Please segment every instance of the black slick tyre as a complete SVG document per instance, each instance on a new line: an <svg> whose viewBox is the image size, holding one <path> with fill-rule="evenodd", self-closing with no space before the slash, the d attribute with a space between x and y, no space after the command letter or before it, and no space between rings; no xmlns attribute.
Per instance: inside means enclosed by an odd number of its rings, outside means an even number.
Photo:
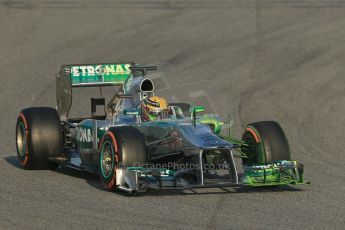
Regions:
<svg viewBox="0 0 345 230"><path fill-rule="evenodd" d="M21 111L17 119L16 130L16 142L17 154L21 164L26 169L48 169L55 168L59 165L50 161L49 158L57 156L63 152L63 141L62 130L60 122L60 118L56 110L52 108L42 107L31 107L33 108L28 108Z"/></svg>
<svg viewBox="0 0 345 230"><path fill-rule="evenodd" d="M147 162L147 155L145 141L145 137L139 130L132 126L120 126L116 127L111 127L104 135L100 143L99 152L99 170L100 180L102 184L106 190L113 191L116 187L116 169L120 167L124 168L134 166L139 166Z"/></svg>
<svg viewBox="0 0 345 230"><path fill-rule="evenodd" d="M242 147L242 151L248 156L248 159L243 158L243 165L263 164L268 163L279 160L291 160L289 145L285 134L282 128L277 122L273 121L259 121L261 122L250 123L246 128L243 134L242 139L248 146Z"/></svg>

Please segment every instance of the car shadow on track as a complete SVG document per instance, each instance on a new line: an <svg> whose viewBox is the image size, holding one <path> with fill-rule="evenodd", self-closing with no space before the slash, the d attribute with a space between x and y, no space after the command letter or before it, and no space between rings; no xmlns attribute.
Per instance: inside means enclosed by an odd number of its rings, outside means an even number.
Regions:
<svg viewBox="0 0 345 230"><path fill-rule="evenodd" d="M100 184L98 175L83 171L67 167L58 167L60 168L48 170L49 171L64 175L86 180L87 183L92 186L99 189L104 190L101 184ZM4 157L5 161L9 163L11 165L19 169L24 170L23 166L20 163L17 157L15 156L6 156L8 157Z"/></svg>
<svg viewBox="0 0 345 230"><path fill-rule="evenodd" d="M6 161L13 166L20 169L24 169L23 168L18 159L18 157L14 156L6 156L8 157L4 157L5 162Z"/></svg>
<svg viewBox="0 0 345 230"><path fill-rule="evenodd" d="M208 188L188 189L182 190L178 189L160 190L149 190L142 193L138 193L130 194L123 191L119 191L113 192L119 195L130 197L131 196L139 197L148 196L161 196L184 195L207 195L218 194L241 193L261 193L270 192L268 193L277 192L298 192L305 191L297 187L287 186L281 186L277 187L251 187L229 188L225 187L221 188ZM85 181L92 187L105 191L106 191L100 183L98 175L83 171L82 171L67 167L61 167L52 171L64 175L86 180ZM17 168L24 169L16 156L8 156L4 158L8 163Z"/></svg>
<svg viewBox="0 0 345 230"><path fill-rule="evenodd" d="M135 195L138 196L160 196L183 195L206 195L219 194L252 193L263 193L267 192L271 193L280 192L300 192L304 190L295 187L287 186L281 186L279 187L260 187L262 188L254 187L228 188L227 187L219 188L205 188L178 190L152 190L142 194L140 193Z"/></svg>

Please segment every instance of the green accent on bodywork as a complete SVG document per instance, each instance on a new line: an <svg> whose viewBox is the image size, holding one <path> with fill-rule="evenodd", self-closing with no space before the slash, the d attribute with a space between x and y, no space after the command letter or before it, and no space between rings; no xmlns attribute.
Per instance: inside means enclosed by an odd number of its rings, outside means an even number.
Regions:
<svg viewBox="0 0 345 230"><path fill-rule="evenodd" d="M234 137L229 136L219 135L220 138L221 136L221 138L234 144L236 144L240 146L249 146L246 144L247 143Z"/></svg>
<svg viewBox="0 0 345 230"><path fill-rule="evenodd" d="M152 121L156 120L156 117L155 116L151 114L147 114L148 117L150 121Z"/></svg>
<svg viewBox="0 0 345 230"><path fill-rule="evenodd" d="M277 185L298 184L304 184L303 173L298 172L298 165L296 161L288 161L283 160L279 161L276 161L271 164L258 164L250 166L244 166L244 174L241 181L243 184L251 186L273 186Z"/></svg>
<svg viewBox="0 0 345 230"><path fill-rule="evenodd" d="M235 157L244 158L248 158L246 154L240 150L243 148L248 147L248 143L247 145L245 142L234 137L221 135L217 135L221 138L233 144L234 146L233 150L234 149L235 151L233 152L233 156Z"/></svg>
<svg viewBox="0 0 345 230"><path fill-rule="evenodd" d="M206 114L199 118L198 122L205 124L208 124L215 134L219 135L221 131L221 128L224 123L218 120L217 118L213 117L212 117L208 114Z"/></svg>
<svg viewBox="0 0 345 230"><path fill-rule="evenodd" d="M123 84L128 77L130 76L131 72L129 68L132 64L90 64L92 65L68 66L70 73L65 75L70 77L72 85L76 85L86 83L116 83Z"/></svg>
<svg viewBox="0 0 345 230"><path fill-rule="evenodd" d="M236 150L233 152L233 156L235 157L248 159L246 158L248 158L246 154L241 151L240 148L237 147L232 149Z"/></svg>

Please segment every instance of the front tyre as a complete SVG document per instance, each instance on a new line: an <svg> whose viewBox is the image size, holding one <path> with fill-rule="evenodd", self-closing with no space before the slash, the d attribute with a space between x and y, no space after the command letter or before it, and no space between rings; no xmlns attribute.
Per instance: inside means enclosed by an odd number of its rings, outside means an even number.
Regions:
<svg viewBox="0 0 345 230"><path fill-rule="evenodd" d="M117 141L114 134L110 131L107 131L102 140L102 141L100 149L99 164L100 172L100 178L101 182L106 189L109 190L114 190L114 189L116 185L116 171L118 160L118 152Z"/></svg>
<svg viewBox="0 0 345 230"><path fill-rule="evenodd" d="M248 159L243 158L242 160L244 165L264 164L279 160L291 160L290 151L287 139L283 130L280 125L276 122L272 121L262 121L249 124L246 128L244 133L241 139L249 146L243 146L241 150L247 155Z"/></svg>
<svg viewBox="0 0 345 230"><path fill-rule="evenodd" d="M147 154L146 149L145 138L143 134L136 128L132 126L119 126L117 127L111 127L105 134L102 139L100 143L99 162L99 170L100 180L102 184L106 190L113 191L116 187L117 183L116 178L116 169L121 166L123 168L134 166L139 166L147 162Z"/></svg>

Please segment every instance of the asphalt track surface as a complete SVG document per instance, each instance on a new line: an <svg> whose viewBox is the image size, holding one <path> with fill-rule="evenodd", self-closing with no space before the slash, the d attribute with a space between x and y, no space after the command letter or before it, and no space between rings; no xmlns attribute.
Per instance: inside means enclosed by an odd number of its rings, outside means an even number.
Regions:
<svg viewBox="0 0 345 230"><path fill-rule="evenodd" d="M8 1L0 0L0 118L0 229L139 229L163 228L173 229L344 229L345 199L344 149L345 129L345 64L345 1L299 0L226 1L222 0L167 1L162 0L114 1L100 0L42 1ZM140 197L129 197L121 193L110 193L101 189L97 176L64 169L53 171L26 171L21 168L15 156L15 125L18 112L24 107L37 106L55 106L55 74L62 63L114 62L133 61L144 64L165 63L175 69L172 77L158 80L161 89L158 93L176 101L203 102L210 112L216 112L226 119L228 113L235 117L234 132L239 136L247 123L260 120L277 120L284 129L291 145L292 156L305 164L305 176L314 184L293 189L228 191L216 189L198 190L196 194L189 192L154 192Z"/></svg>

